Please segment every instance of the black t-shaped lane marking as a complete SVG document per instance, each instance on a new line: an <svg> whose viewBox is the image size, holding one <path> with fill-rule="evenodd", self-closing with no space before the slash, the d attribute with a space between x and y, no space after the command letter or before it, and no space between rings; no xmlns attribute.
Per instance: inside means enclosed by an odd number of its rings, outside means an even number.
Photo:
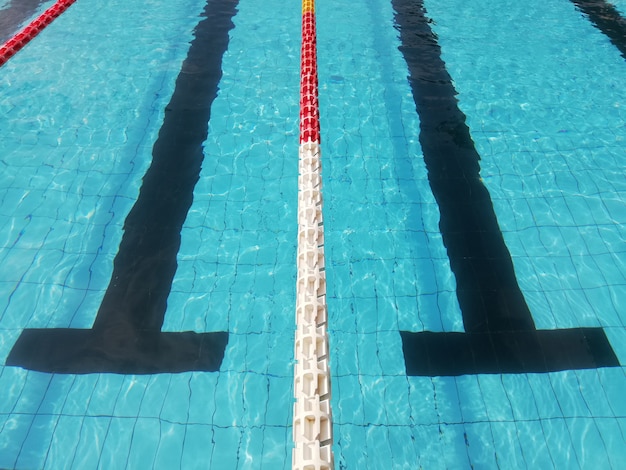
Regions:
<svg viewBox="0 0 626 470"><path fill-rule="evenodd" d="M489 193L480 178L479 155L476 150L462 112L458 107L456 92L441 56L441 51L425 13L422 0L392 0L401 41L400 49L409 67L409 79L420 120L420 139L430 185L440 210L440 228L457 284L457 296L462 313L465 333L401 332L406 366L408 375L443 376L488 373L524 373L615 366L619 364L603 330L599 328L583 328L552 330L537 330L516 278L512 261L498 224Z"/></svg>
<svg viewBox="0 0 626 470"><path fill-rule="evenodd" d="M207 0L202 19L196 27L187 57L176 81L175 90L166 110L163 124L153 148L152 162L144 177L138 199L125 220L123 237L115 259L112 277L92 328L87 330L65 328L59 329L25 329L9 354L6 364L44 372L67 373L86 373L107 372L129 374L171 373L186 371L214 371L220 369L229 333L161 332L172 282L177 266L176 258L180 245L182 227L193 199L193 190L199 178L203 156L202 144L207 138L211 104L217 95L223 54L227 49L230 31L234 26L232 19L237 11L237 0Z"/></svg>
<svg viewBox="0 0 626 470"><path fill-rule="evenodd" d="M626 20L613 5L603 0L571 0L589 19L602 33L606 35L613 44L621 53L624 58L626 58Z"/></svg>

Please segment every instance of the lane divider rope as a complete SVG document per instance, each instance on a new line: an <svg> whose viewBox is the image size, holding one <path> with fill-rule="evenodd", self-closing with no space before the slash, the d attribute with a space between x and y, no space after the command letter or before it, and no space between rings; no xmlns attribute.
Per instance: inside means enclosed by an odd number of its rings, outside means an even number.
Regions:
<svg viewBox="0 0 626 470"><path fill-rule="evenodd" d="M314 0L302 0L302 36L301 59L299 177L298 184L298 239L297 262L296 315L293 431L294 448L292 455L292 469L297 470L332 470L334 466L332 447L332 421L330 403L331 395L327 325L326 284L324 257L324 234L322 213L320 133L319 117L315 13Z"/></svg>
<svg viewBox="0 0 626 470"><path fill-rule="evenodd" d="M0 48L0 66L4 65L7 61L27 44L55 19L59 16L77 0L59 0L57 2L10 39Z"/></svg>

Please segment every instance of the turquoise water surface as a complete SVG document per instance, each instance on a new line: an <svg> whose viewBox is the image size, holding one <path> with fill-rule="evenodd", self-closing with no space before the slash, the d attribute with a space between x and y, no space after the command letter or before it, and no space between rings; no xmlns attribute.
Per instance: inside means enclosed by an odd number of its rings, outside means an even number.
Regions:
<svg viewBox="0 0 626 470"><path fill-rule="evenodd" d="M174 86L184 61L205 4L203 0L78 2L0 70L0 261L0 468L153 468L278 469L291 467L292 374L295 301L299 92L300 3L239 1L223 63L218 95L212 105L202 169L185 223L162 331L229 332L220 371L128 375L108 373L76 374L44 373L4 364L24 328L91 328L112 274L125 220L138 197ZM317 1L318 52L323 162L325 238L336 468L453 468L618 468L626 458L626 368L618 367L538 373L419 377L406 374L400 331L463 332L464 327L453 274L439 227L439 208L431 190L419 138L421 128L390 0ZM480 158L481 178L489 193L526 302L539 330L602 326L620 364L626 364L626 181L623 170L626 148L626 61L608 39L567 0L543 2L425 0L425 7Z"/></svg>

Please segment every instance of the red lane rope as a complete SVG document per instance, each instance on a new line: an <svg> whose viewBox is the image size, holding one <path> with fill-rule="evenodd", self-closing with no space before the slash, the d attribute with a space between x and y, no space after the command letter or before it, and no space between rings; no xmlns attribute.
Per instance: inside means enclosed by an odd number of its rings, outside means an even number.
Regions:
<svg viewBox="0 0 626 470"><path fill-rule="evenodd" d="M4 65L7 61L27 44L56 18L62 14L72 4L77 0L59 0L38 17L34 20L21 31L8 40L0 49L0 66Z"/></svg>
<svg viewBox="0 0 626 470"><path fill-rule="evenodd" d="M316 52L316 30L315 15L314 11L307 11L303 13L302 22L301 76L300 105L300 144L311 142L315 142L320 143L320 133L318 99L317 53Z"/></svg>

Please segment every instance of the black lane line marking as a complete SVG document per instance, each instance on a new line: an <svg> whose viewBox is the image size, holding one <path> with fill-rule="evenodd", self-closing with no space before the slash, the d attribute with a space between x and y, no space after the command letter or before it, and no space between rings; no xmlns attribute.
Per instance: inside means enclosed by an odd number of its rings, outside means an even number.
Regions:
<svg viewBox="0 0 626 470"><path fill-rule="evenodd" d="M401 41L400 49L409 67L409 79L420 120L420 141L423 151L430 185L440 210L440 228L457 284L457 297L462 311L465 333L401 332L407 374L428 376L491 373L547 372L560 370L620 366L602 328L583 328L556 330L537 330L515 276L512 260L501 233L489 194L480 177L479 155L476 150L462 112L458 107L456 92L441 56L441 50L426 16L422 0L392 0Z"/></svg>
<svg viewBox="0 0 626 470"><path fill-rule="evenodd" d="M8 40L16 33L19 31L20 27L34 16L40 6L45 1L41 0L13 0L9 5L0 11L0 46Z"/></svg>
<svg viewBox="0 0 626 470"><path fill-rule="evenodd" d="M613 5L603 0L571 0L589 19L602 33L606 35L609 39L619 50L624 58L626 58L626 20Z"/></svg>
<svg viewBox="0 0 626 470"><path fill-rule="evenodd" d="M219 370L228 340L228 333L161 332L168 297L177 265L176 258L180 244L182 227L193 199L193 189L199 178L203 156L202 145L207 136L211 105L216 96L222 73L221 69L222 57L228 46L229 32L234 26L232 19L237 11L237 0L208 0L201 19L196 27L187 57L177 79L174 93L166 109L164 121L153 149L153 160L145 175L138 199L125 220L123 237L115 259L112 277L92 328L87 330L65 328L59 329L24 329L7 360L7 364L40 371L60 373L85 373L108 372L126 374L145 374Z"/></svg>

